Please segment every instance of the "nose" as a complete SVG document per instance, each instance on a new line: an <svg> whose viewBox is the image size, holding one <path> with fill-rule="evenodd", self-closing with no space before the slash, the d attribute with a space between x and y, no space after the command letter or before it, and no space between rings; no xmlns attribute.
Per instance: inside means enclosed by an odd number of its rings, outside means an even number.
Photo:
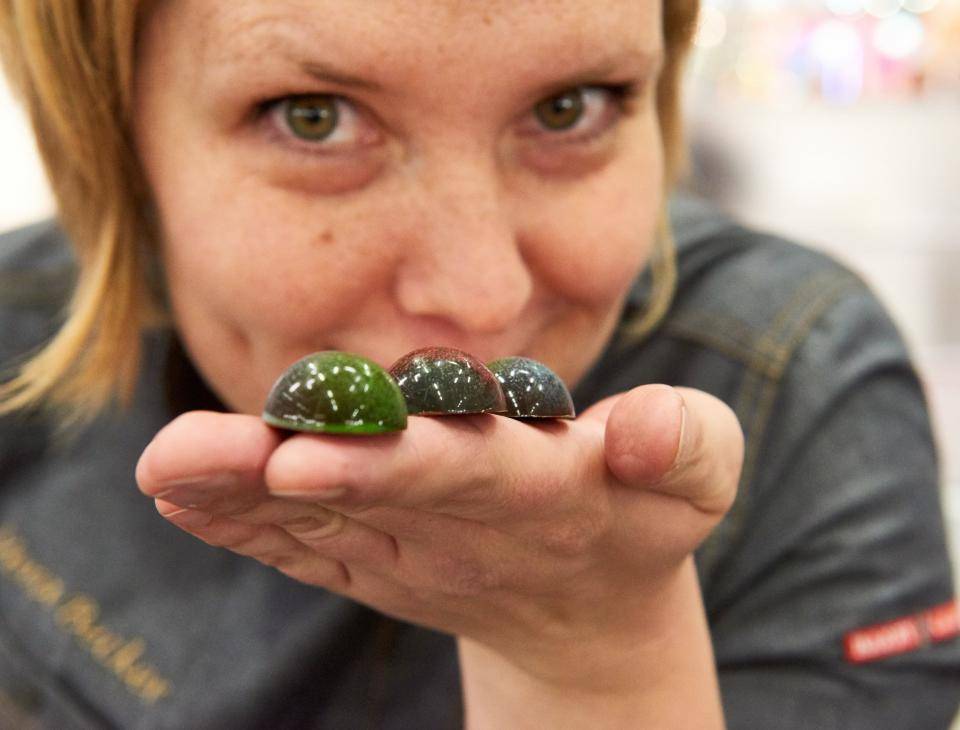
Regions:
<svg viewBox="0 0 960 730"><path fill-rule="evenodd" d="M397 272L396 297L402 310L411 315L438 317L467 332L480 334L500 332L510 327L525 309L533 289L532 275L522 254L520 237L511 218L495 163L463 161L462 157L455 161L448 160L430 170L421 167L419 179L406 191L416 199L410 208L413 212Z"/></svg>

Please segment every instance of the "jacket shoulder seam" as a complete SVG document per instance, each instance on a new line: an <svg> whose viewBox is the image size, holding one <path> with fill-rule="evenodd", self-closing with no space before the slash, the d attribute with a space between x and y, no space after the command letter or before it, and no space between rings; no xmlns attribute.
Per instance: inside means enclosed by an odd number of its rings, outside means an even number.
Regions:
<svg viewBox="0 0 960 730"><path fill-rule="evenodd" d="M743 531L745 514L752 495L750 489L774 405L779 394L784 375L798 348L827 310L847 294L862 288L862 282L844 268L814 273L798 285L792 297L777 313L769 325L757 338L753 348L737 348L742 360L748 367L732 406L740 419L745 437L745 451L741 477L734 505L704 547L703 558L708 561L713 560L720 542L730 542Z"/></svg>

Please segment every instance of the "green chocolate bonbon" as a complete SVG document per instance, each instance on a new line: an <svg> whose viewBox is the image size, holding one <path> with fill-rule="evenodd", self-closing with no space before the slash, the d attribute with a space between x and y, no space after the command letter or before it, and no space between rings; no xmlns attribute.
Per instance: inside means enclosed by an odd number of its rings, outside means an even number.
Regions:
<svg viewBox="0 0 960 730"><path fill-rule="evenodd" d="M262 416L263 420L274 427L296 431L337 434L382 434L406 429L407 411L403 395L389 373L372 361L359 355L334 351L323 351L306 356L289 367L275 383L267 399Z"/></svg>

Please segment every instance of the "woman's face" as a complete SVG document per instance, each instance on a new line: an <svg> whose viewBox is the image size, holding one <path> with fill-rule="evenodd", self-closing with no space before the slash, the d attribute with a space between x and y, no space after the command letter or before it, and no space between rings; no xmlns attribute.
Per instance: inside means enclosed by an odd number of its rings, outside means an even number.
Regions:
<svg viewBox="0 0 960 730"><path fill-rule="evenodd" d="M224 401L239 412L259 413L269 388L284 367L309 352L332 349L361 353L385 365L414 348L430 345L456 346L487 360L516 353L545 361L572 385L597 358L619 315L627 289L649 254L661 205L662 158L654 91L662 50L660 4L657 0L358 0L164 0L146 17L137 58L135 138L163 224L162 252L175 321L195 364Z"/></svg>

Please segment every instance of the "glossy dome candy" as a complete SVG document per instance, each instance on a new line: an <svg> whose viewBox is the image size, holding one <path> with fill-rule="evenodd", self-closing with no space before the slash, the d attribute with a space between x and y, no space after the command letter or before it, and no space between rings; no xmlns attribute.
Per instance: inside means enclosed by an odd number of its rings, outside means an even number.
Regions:
<svg viewBox="0 0 960 730"><path fill-rule="evenodd" d="M508 415L515 418L575 418L575 409L570 393L560 378L544 364L532 359L520 357L507 357L492 362L487 365L500 383L505 397Z"/></svg>
<svg viewBox="0 0 960 730"><path fill-rule="evenodd" d="M341 434L378 434L406 429L407 413L403 395L388 373L375 363L360 356L334 351L325 351L306 356L289 367L274 384L261 417L270 425L289 430Z"/></svg>
<svg viewBox="0 0 960 730"><path fill-rule="evenodd" d="M447 415L481 413L505 413L506 405L499 383L492 373L476 358L458 349L442 347L427 347L408 353L391 366L390 373L395 379L406 401L409 414L430 415Z"/></svg>

